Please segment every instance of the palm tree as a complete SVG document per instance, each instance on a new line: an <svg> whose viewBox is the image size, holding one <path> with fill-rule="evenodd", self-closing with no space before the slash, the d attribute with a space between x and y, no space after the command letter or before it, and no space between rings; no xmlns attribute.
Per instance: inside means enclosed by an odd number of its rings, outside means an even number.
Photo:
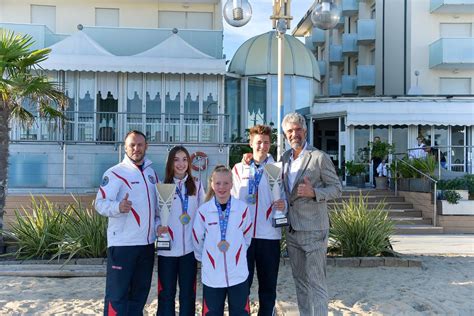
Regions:
<svg viewBox="0 0 474 316"><path fill-rule="evenodd" d="M30 35L19 35L4 29L0 29L0 230L3 229L3 218L6 196L8 169L9 137L9 125L12 120L16 124L21 124L26 127L34 123L36 117L23 106L27 103L35 104L40 117L47 119L55 119L64 117L62 112L66 105L66 98L57 84L48 81L47 77L42 73L39 64L48 58L51 49L43 49L31 50L34 41ZM4 248L3 237L0 233L0 254Z"/></svg>

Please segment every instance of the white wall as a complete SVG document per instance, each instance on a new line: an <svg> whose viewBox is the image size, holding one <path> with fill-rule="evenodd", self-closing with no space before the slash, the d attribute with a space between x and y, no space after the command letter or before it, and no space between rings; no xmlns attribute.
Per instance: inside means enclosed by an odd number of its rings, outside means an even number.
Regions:
<svg viewBox="0 0 474 316"><path fill-rule="evenodd" d="M136 0L132 1L126 0L117 0L113 1L99 0L64 1L58 0L40 0L36 1L26 0L2 0L0 3L0 22L21 23L31 23L31 4L56 6L56 33L65 34L69 34L75 31L78 24L82 24L85 26L95 26L95 8L119 8L119 27L126 27L151 28L158 28L158 10L171 11L213 12L213 23L214 30L223 30L222 19L221 4L200 3L188 3L184 1L181 3L166 3L159 1Z"/></svg>
<svg viewBox="0 0 474 316"><path fill-rule="evenodd" d="M440 23L470 23L474 29L474 14L450 14L430 13L430 0L417 0L415 1L409 1L409 32L410 36L408 46L409 57L407 85L407 89L416 84L415 70L420 71L419 80L419 87L423 90L423 94L440 94L440 77L463 78L474 78L474 70L470 69L429 69L429 45L441 38L440 31L441 28ZM474 79L471 82L471 93L474 93ZM474 34L473 28L470 35Z"/></svg>

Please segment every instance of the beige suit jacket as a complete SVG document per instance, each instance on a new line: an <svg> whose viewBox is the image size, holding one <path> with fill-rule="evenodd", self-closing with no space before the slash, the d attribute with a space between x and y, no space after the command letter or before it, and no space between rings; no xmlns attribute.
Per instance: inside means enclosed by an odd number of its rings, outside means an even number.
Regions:
<svg viewBox="0 0 474 316"><path fill-rule="evenodd" d="M329 221L327 205L327 201L341 196L342 186L340 181L336 173L334 165L327 154L320 150L314 148L308 145L303 153L303 157L301 168L298 172L292 189L289 188L288 179L289 163L292 150L287 151L282 155L283 171L283 184L285 193L289 207L288 215L290 223L293 229L302 231L323 230L329 228ZM298 185L304 182L304 177L308 177L316 195L315 199L301 197L297 197L297 189Z"/></svg>

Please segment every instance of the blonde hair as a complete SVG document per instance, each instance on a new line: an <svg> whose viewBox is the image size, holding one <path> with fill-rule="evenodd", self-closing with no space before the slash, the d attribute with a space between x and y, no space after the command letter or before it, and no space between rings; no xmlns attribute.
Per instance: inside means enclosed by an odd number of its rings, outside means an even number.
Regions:
<svg viewBox="0 0 474 316"><path fill-rule="evenodd" d="M215 195L215 193L212 187L212 177L217 173L228 173L232 180L232 173L230 169L224 165L216 165L216 166L211 173L211 174L208 180L208 189L205 198L205 202L206 202L212 199Z"/></svg>

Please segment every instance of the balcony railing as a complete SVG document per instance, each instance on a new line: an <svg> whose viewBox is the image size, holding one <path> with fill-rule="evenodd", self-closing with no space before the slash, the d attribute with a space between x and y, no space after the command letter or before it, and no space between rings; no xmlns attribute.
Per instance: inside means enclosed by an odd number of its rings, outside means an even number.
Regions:
<svg viewBox="0 0 474 316"><path fill-rule="evenodd" d="M339 64L343 63L342 50L342 46L340 45L330 45L329 58L329 62L335 64Z"/></svg>
<svg viewBox="0 0 474 316"><path fill-rule="evenodd" d="M358 93L357 86L357 76L343 75L342 78L342 94L356 94Z"/></svg>
<svg viewBox="0 0 474 316"><path fill-rule="evenodd" d="M149 142L154 143L221 143L230 141L230 127L228 115L210 114L192 114L188 113L172 114L121 113L113 112L69 112L65 112L66 119L64 124L59 120L47 121L39 118L32 127L25 127L12 121L10 135L10 141L59 141L89 143L110 143L121 142L126 133L132 129L139 130L146 134Z"/></svg>
<svg viewBox="0 0 474 316"><path fill-rule="evenodd" d="M307 36L306 38L305 36L305 46L314 53L316 50L316 46L314 42L313 41L311 36Z"/></svg>
<svg viewBox="0 0 474 316"><path fill-rule="evenodd" d="M320 74L320 76L326 76L327 72L327 68L326 61L322 60L319 60L318 63Z"/></svg>
<svg viewBox="0 0 474 316"><path fill-rule="evenodd" d="M359 0L342 0L342 15L345 16L353 16L357 14L358 14L359 8Z"/></svg>
<svg viewBox="0 0 474 316"><path fill-rule="evenodd" d="M429 46L429 62L430 68L447 69L459 68L464 69L474 69L474 38L441 38Z"/></svg>
<svg viewBox="0 0 474 316"><path fill-rule="evenodd" d="M357 22L357 26L358 36L357 40L358 44L364 44L362 45L370 44L375 42L376 34L376 24L374 19L359 19Z"/></svg>
<svg viewBox="0 0 474 316"><path fill-rule="evenodd" d="M465 13L470 14L474 13L474 0L430 0L430 13Z"/></svg>
<svg viewBox="0 0 474 316"><path fill-rule="evenodd" d="M356 33L346 33L342 35L342 53L345 55L355 55L357 54L359 50L358 43L358 34Z"/></svg>
<svg viewBox="0 0 474 316"><path fill-rule="evenodd" d="M357 86L360 87L371 87L375 86L375 65L358 65L357 68Z"/></svg>

